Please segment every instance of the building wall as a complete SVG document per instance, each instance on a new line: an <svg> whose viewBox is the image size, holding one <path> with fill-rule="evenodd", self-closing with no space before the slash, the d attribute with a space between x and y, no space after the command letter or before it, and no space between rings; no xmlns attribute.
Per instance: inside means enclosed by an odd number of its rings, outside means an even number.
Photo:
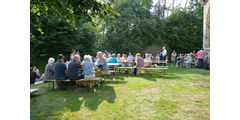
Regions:
<svg viewBox="0 0 240 120"><path fill-rule="evenodd" d="M204 19L203 23L204 21L203 30L203 48L208 51L210 50L210 0L205 0L203 4L204 10Z"/></svg>

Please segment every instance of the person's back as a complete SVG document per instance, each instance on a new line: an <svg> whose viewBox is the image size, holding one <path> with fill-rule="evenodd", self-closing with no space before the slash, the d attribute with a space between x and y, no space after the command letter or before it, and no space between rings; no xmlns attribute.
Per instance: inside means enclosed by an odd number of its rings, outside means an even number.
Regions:
<svg viewBox="0 0 240 120"><path fill-rule="evenodd" d="M136 67L144 67L144 59L142 57L138 57L137 60L138 63Z"/></svg>
<svg viewBox="0 0 240 120"><path fill-rule="evenodd" d="M187 63L192 63L192 58L189 54L189 56L187 56Z"/></svg>
<svg viewBox="0 0 240 120"><path fill-rule="evenodd" d="M66 66L63 62L59 60L59 61L54 64L54 74L55 72L54 76L55 80L63 80L67 79L67 77L65 73L66 67Z"/></svg>
<svg viewBox="0 0 240 120"><path fill-rule="evenodd" d="M205 55L205 51L203 50L202 50L198 51L197 55L198 53L197 59L204 59Z"/></svg>
<svg viewBox="0 0 240 120"><path fill-rule="evenodd" d="M113 57L109 59L109 63L118 63L117 59L114 57ZM109 65L110 68L113 68L113 65Z"/></svg>
<svg viewBox="0 0 240 120"><path fill-rule="evenodd" d="M54 65L52 64L47 64L45 68L44 78L47 80L55 79L54 78Z"/></svg>
<svg viewBox="0 0 240 120"><path fill-rule="evenodd" d="M183 63L184 61L184 56L182 55L180 59L180 63Z"/></svg>
<svg viewBox="0 0 240 120"><path fill-rule="evenodd" d="M74 60L68 64L68 78L71 80L75 80L79 79L79 75L77 74L79 74L79 70L81 67L81 63Z"/></svg>
<svg viewBox="0 0 240 120"><path fill-rule="evenodd" d="M84 74L87 75L94 74L95 73L93 69L93 64L90 60L86 60L83 64L84 70Z"/></svg>

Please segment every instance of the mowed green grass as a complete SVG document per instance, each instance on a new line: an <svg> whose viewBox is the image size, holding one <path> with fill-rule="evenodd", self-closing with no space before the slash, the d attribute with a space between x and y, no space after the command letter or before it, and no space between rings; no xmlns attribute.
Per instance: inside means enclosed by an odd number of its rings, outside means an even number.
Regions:
<svg viewBox="0 0 240 120"><path fill-rule="evenodd" d="M132 119L153 120L151 119L166 120L206 120L210 119L210 75L209 71L194 69L169 68L167 71L167 75L163 76L159 70L151 70L149 74L135 77L130 72L130 75L122 75L119 79L115 79L111 82L106 83L103 87L97 89L91 90L84 88L82 89L69 86L66 91L57 90L49 92L47 83L36 85L31 85L31 88L39 88L40 91L31 95L31 101L30 106L32 120L45 120L49 119L56 120L77 120L82 119L95 120L109 120Z"/></svg>

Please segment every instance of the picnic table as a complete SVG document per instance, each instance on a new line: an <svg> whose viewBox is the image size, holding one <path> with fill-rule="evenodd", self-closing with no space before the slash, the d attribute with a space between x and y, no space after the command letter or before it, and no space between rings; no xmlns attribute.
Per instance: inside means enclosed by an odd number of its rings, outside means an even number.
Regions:
<svg viewBox="0 0 240 120"><path fill-rule="evenodd" d="M79 81L77 82L81 81L79 82L84 81L84 82L88 81L92 81L90 82L95 81L99 81L97 82L102 81L102 78L98 77L95 78L87 79L71 80L67 79L68 80L54 80L56 79L48 80L43 80L48 82L49 91L51 89L51 85L50 85L52 82L52 87L54 91L54 85L56 81L67 82Z"/></svg>
<svg viewBox="0 0 240 120"><path fill-rule="evenodd" d="M109 70L110 73L114 73L115 76L120 74L117 74L117 70L119 69L119 65L121 65L121 63L107 63L108 67L110 65L114 66L113 69L114 70Z"/></svg>

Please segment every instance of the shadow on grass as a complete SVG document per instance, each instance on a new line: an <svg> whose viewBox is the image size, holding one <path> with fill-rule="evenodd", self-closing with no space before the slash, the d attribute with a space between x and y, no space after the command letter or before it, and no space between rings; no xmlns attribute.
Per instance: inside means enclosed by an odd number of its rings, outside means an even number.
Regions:
<svg viewBox="0 0 240 120"><path fill-rule="evenodd" d="M84 104L84 106L91 110L97 110L98 106L99 105L104 101L106 101L110 103L114 103L115 97L116 99L116 95L115 91L112 86L109 86L105 85L101 87L103 88L92 89L90 90L85 88L81 89L78 89L74 88L71 91L73 92L69 94L70 95L64 97L65 101L64 106L71 109L71 111L79 111L81 107L82 104Z"/></svg>
<svg viewBox="0 0 240 120"><path fill-rule="evenodd" d="M107 84L125 84L129 81L108 81Z"/></svg>
<svg viewBox="0 0 240 120"><path fill-rule="evenodd" d="M31 95L30 103L31 107L31 119L35 119L42 118L40 119L56 116L54 115L62 114L65 110L66 108L73 112L81 110L81 108L85 107L89 109L90 110L96 111L101 103L105 101L109 103L114 103L116 98L116 94L115 91L112 86L108 86L106 83L105 85L99 88L90 89L86 88L77 88L74 86L66 86L67 90L58 90L50 91L43 87L41 90L41 93L36 93L38 94ZM121 83L117 82L115 83L117 84L121 84L122 82ZM40 109L40 112L35 110ZM44 94L42 93L44 90Z"/></svg>

